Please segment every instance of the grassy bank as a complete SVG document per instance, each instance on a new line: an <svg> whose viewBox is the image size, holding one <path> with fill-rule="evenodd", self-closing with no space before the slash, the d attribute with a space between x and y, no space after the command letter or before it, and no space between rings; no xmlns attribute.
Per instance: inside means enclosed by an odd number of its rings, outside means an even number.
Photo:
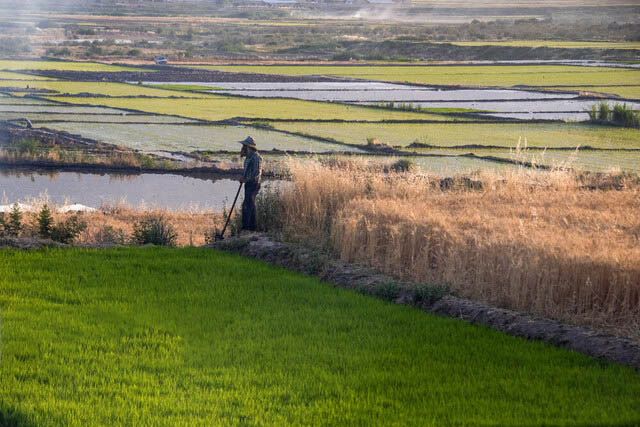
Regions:
<svg viewBox="0 0 640 427"><path fill-rule="evenodd" d="M640 313L640 256L637 233L640 226L640 189L637 179L627 176L604 175L595 179L559 170L546 173L514 169L500 174L485 173L453 182L444 191L440 180L416 174L382 174L373 167L358 162L338 161L324 165L319 163L293 163L291 167L294 185L279 195L274 204L280 208L278 225L285 233L313 245L325 245L346 261L363 263L383 271L419 283L445 283L461 295L482 302L618 332L639 339ZM591 189L613 184L617 191Z"/></svg>
<svg viewBox="0 0 640 427"><path fill-rule="evenodd" d="M152 424L156 425L267 424L381 424L432 425L455 424L582 424L631 423L640 418L637 397L640 392L640 376L630 369L599 363L584 356L511 337L454 320L440 318L327 286L315 280L231 255L200 249L154 249L78 250L22 252L0 251L0 298L3 362L0 366L0 422L5 423L79 425Z"/></svg>

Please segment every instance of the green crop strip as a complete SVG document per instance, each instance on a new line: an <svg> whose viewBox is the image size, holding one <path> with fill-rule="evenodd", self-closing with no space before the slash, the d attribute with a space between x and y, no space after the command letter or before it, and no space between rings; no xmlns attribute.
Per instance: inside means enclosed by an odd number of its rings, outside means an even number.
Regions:
<svg viewBox="0 0 640 427"><path fill-rule="evenodd" d="M206 86L198 85L176 84L148 84L144 86L162 89L181 91L193 91L214 90L224 90L224 88Z"/></svg>
<svg viewBox="0 0 640 427"><path fill-rule="evenodd" d="M628 368L598 362L583 355L516 338L451 319L445 319L328 286L314 279L228 254L202 249L129 249L95 250L0 251L0 307L3 316L0 412L3 421L39 425L191 425L266 424L271 425L362 424L445 425L464 424L627 424L639 419L640 374Z"/></svg>
<svg viewBox="0 0 640 427"><path fill-rule="evenodd" d="M581 87L570 86L564 87L555 87L549 89L553 90L583 91L593 92L597 92L616 95L626 98L635 99L640 99L640 85L635 86L597 86L587 87L589 86Z"/></svg>
<svg viewBox="0 0 640 427"><path fill-rule="evenodd" d="M9 60L0 60L0 70L53 70L76 71L104 71L108 72L127 71L155 71L152 69L144 69L132 67L127 67L91 62L77 62L55 61L31 61Z"/></svg>
<svg viewBox="0 0 640 427"><path fill-rule="evenodd" d="M517 145L519 138L526 139L529 146L552 148L586 146L611 149L622 148L640 148L640 130L627 128L609 127L585 124L557 123L535 123L531 124L521 123L475 124L434 123L418 124L407 123L397 124L382 123L378 124L360 123L321 123L297 122L293 123L269 122L271 126L277 129L303 134L324 137L351 144L366 144L368 138L375 138L382 142L389 143L395 146L406 146L414 142L436 146L446 147L475 144L492 146L513 147Z"/></svg>
<svg viewBox="0 0 640 427"><path fill-rule="evenodd" d="M611 68L552 65L533 65L521 66L509 65L507 66L202 66L201 68L229 71L292 75L308 75L317 74L396 82L404 82L439 85L513 86L518 85L540 86L599 85L640 83L640 70L632 70Z"/></svg>
<svg viewBox="0 0 640 427"><path fill-rule="evenodd" d="M240 117L254 119L264 118L269 119L342 120L355 121L362 120L371 121L394 120L420 120L451 121L456 119L449 116L424 113L397 111L348 105L287 99L268 99L232 97L221 95L211 95L197 94L201 99L184 99L104 98L66 97L62 98L46 97L50 99L79 104L101 105L116 108L133 109L153 113L179 115L185 117L205 120L216 121ZM150 90L162 91L159 89L146 88ZM178 92L165 91L174 95Z"/></svg>
<svg viewBox="0 0 640 427"><path fill-rule="evenodd" d="M28 87L32 89L45 89L54 91L60 94L68 94L72 95L85 94L100 96L125 97L136 96L159 97L206 97L209 95L203 94L182 93L177 91L166 90L140 85L109 82L89 82L67 81L28 81L15 80L0 82L5 86L20 89Z"/></svg>
<svg viewBox="0 0 640 427"><path fill-rule="evenodd" d="M6 72L0 71L0 79L5 80L28 80L49 81L57 80L45 77L10 72ZM0 86L7 86L5 81L0 81Z"/></svg>
<svg viewBox="0 0 640 427"><path fill-rule="evenodd" d="M411 149L419 153L428 154L460 156L471 153L480 157L492 157L520 162L532 163L544 166L562 168L570 168L578 170L597 172L604 172L614 170L619 170L640 173L640 152L625 152L609 150L597 151L584 151L556 150L529 150L525 149L517 150L494 149L474 148L463 149Z"/></svg>

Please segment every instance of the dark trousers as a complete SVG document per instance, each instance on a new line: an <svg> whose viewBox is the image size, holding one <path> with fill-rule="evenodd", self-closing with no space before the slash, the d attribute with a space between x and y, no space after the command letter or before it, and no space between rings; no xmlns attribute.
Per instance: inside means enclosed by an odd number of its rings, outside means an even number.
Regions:
<svg viewBox="0 0 640 427"><path fill-rule="evenodd" d="M242 229L247 230L256 231L256 211L255 200L259 190L260 190L260 183L245 183L245 195L244 200L242 206Z"/></svg>

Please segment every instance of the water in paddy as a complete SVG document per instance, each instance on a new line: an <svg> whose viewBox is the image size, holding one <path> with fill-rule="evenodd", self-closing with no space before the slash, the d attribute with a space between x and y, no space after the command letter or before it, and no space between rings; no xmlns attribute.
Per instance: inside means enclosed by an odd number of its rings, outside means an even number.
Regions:
<svg viewBox="0 0 640 427"><path fill-rule="evenodd" d="M46 196L53 205L76 204L97 208L104 204L123 201L133 207L143 206L150 207L165 208L176 211L184 211L191 208L220 210L224 207L230 207L239 185L237 181L229 179L203 179L170 174L134 174L56 172L7 168L1 168L0 173L0 205L23 202ZM283 185L283 181L265 181L264 187ZM239 203L243 196L241 191Z"/></svg>
<svg viewBox="0 0 640 427"><path fill-rule="evenodd" d="M443 89L430 87L374 82L306 82L288 83L236 82L232 83L222 82L203 83L189 82L181 82L176 84L207 86L219 88L210 92L254 97L267 98L285 97L306 100L348 102L412 102L445 101L496 100L529 99L549 99L574 97L578 95L502 89ZM152 83L156 84L170 84L168 83Z"/></svg>
<svg viewBox="0 0 640 427"><path fill-rule="evenodd" d="M80 135L84 137L145 151L163 150L170 151L184 151L188 152L197 150L226 151L239 151L240 145L237 141L246 138L249 134L255 139L260 150L268 151L273 149L304 152L319 152L342 151L361 152L358 148L337 144L321 142L308 138L266 130L239 126L201 126L166 124L122 124L100 123L62 123L48 123L44 126L48 128Z"/></svg>
<svg viewBox="0 0 640 427"><path fill-rule="evenodd" d="M586 99L546 99L542 100L524 100L499 102L491 101L449 102L426 102L413 104L426 108L465 108L479 110L492 111L491 116L524 119L546 119L571 121L588 120L589 118L587 112L594 105L597 107L602 101L607 102L611 107L620 102L614 99L604 99L600 100ZM640 109L640 102L623 102L629 107L636 109Z"/></svg>

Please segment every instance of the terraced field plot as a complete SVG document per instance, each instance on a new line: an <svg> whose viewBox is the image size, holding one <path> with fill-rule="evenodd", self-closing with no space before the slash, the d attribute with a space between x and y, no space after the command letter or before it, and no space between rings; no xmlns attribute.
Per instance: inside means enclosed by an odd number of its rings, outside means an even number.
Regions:
<svg viewBox="0 0 640 427"><path fill-rule="evenodd" d="M500 163L487 160L477 159L465 157L457 157L466 152L440 152L443 154L451 154L447 157L428 157L408 156L403 158L411 161L415 166L418 171L431 175L446 177L450 177L459 174L469 174L480 171L492 171L500 173L509 170L513 171L517 170L520 166L504 163ZM439 154L435 150L432 154Z"/></svg>
<svg viewBox="0 0 640 427"><path fill-rule="evenodd" d="M91 62L78 62L56 61L31 61L9 60L0 60L0 70L8 71L21 70L58 70L81 71L104 71L108 72L127 71L154 71L151 69L143 69L134 67L120 66Z"/></svg>
<svg viewBox="0 0 640 427"><path fill-rule="evenodd" d="M146 151L164 150L171 151L194 151L198 150L223 151L239 151L241 145L236 142L250 135L256 139L260 145L261 150L268 151L273 149L293 151L318 152L347 151L356 152L360 150L347 146L320 142L299 136L294 136L271 131L240 126L202 126L167 124L123 124L101 123L46 123L47 128L68 132L104 142Z"/></svg>
<svg viewBox="0 0 640 427"><path fill-rule="evenodd" d="M112 250L0 251L0 305L3 309L3 362L0 366L0 414L11 423L75 425L200 424L214 425L257 424L279 425L354 424L456 425L461 424L630 424L639 418L640 376L632 369L598 362L583 355L516 338L451 319L442 318L333 287L314 279L233 255L204 249L125 248Z"/></svg>
<svg viewBox="0 0 640 427"><path fill-rule="evenodd" d="M617 95L624 98L633 99L640 99L640 85L636 85L632 86L585 86L581 87L577 86L569 86L552 88L555 90L564 90L577 91L596 92Z"/></svg>
<svg viewBox="0 0 640 427"><path fill-rule="evenodd" d="M640 148L640 130L634 129L583 124L545 123L453 124L440 124L436 123L420 124L404 123L400 124L380 123L312 123L298 122L294 123L273 122L269 123L275 128L298 133L324 137L351 144L367 144L367 138L375 138L382 142L389 143L395 146L406 146L414 142L445 147L473 144L512 147L517 145L519 138L526 138L529 146L543 148L589 146L596 148L614 149L619 148Z"/></svg>
<svg viewBox="0 0 640 427"><path fill-rule="evenodd" d="M35 104L19 105L13 104L9 105L5 104L0 104L0 114L4 115L4 113L22 113L28 117L29 114L42 114L47 113L52 115L57 114L87 115L100 114L120 115L121 116L127 114L127 111L117 109L101 107L84 106L62 105L54 103L49 104Z"/></svg>
<svg viewBox="0 0 640 427"><path fill-rule="evenodd" d="M178 117L149 114L139 114L124 112L120 114L116 113L107 114L99 113L102 110L111 111L98 107L82 109L86 113L74 113L68 114L61 110L57 113L49 112L38 113L28 112L0 112L0 119L7 120L13 120L27 118L35 125L42 123L55 122L69 122L78 123L95 122L118 123L129 123L133 122L144 123L194 123L197 121ZM73 112L73 106L69 109Z"/></svg>
<svg viewBox="0 0 640 427"><path fill-rule="evenodd" d="M544 151L532 150L525 150L518 152L514 150L472 148L474 149L458 149L454 150L440 149L423 149L411 150L425 154L460 155L471 153L483 157L489 156L519 162L528 162L544 166L562 168L570 168L578 170L602 172L616 170L640 173L640 151L632 152L625 152L605 150L601 151L584 151L548 150Z"/></svg>
<svg viewBox="0 0 640 427"><path fill-rule="evenodd" d="M285 99L251 99L222 96L210 95L205 99L166 99L124 98L46 97L50 99L79 104L101 105L116 108L132 109L152 113L178 115L185 117L213 121L217 121L235 118L245 118L275 120L280 119L368 121L397 120L420 120L451 121L456 119L451 117L434 114L398 111L392 111L365 107Z"/></svg>
<svg viewBox="0 0 640 427"><path fill-rule="evenodd" d="M598 86L616 84L640 84L640 70L632 70L611 68L556 65L510 65L490 66L485 66L201 66L201 68L228 71L296 75L325 75L384 81L403 82L437 85L470 85L503 87L521 85L545 87L550 86L576 86L591 85Z"/></svg>
<svg viewBox="0 0 640 427"><path fill-rule="evenodd" d="M139 85L109 82L91 82L69 81L51 81L35 80L31 81L13 80L2 81L3 86L15 88L24 88L28 87L55 91L59 94L68 94L72 95L85 94L90 94L103 96L122 97L149 96L147 97L185 97L208 98L207 94L193 94L186 92L171 91Z"/></svg>
<svg viewBox="0 0 640 427"><path fill-rule="evenodd" d="M41 81L48 80L56 80L49 78L40 76L36 76L24 74L9 72L4 72L0 71L0 86L5 86L5 82L2 80L37 80Z"/></svg>
<svg viewBox="0 0 640 427"><path fill-rule="evenodd" d="M493 112L485 114L495 117L515 118L525 120L541 120L587 121L589 117L587 113L593 106L599 106L601 102L605 102L612 107L617 103L622 103L614 99L540 99L536 100L498 101L486 101L480 100L464 102L444 102L436 101L411 103L412 105L424 108L465 108L470 110L489 111ZM627 107L640 111L640 102L626 102Z"/></svg>
<svg viewBox="0 0 640 427"><path fill-rule="evenodd" d="M478 90L462 89L442 90L438 88L374 82L307 82L301 83L225 82L212 82L199 85L209 85L215 88L210 91L214 93L226 93L243 96L256 97L268 97L272 98L283 97L321 101L362 102L373 101L383 102L387 101L408 102L435 101L484 101L511 100L543 100L577 97L577 94L547 93L519 90L492 89ZM185 82L184 85L196 85L196 83Z"/></svg>

